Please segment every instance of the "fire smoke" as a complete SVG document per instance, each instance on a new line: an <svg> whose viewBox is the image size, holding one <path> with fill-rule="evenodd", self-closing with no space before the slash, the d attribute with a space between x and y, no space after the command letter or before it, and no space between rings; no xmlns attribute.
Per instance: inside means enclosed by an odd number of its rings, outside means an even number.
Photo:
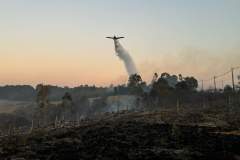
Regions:
<svg viewBox="0 0 240 160"><path fill-rule="evenodd" d="M123 61L127 72L129 76L133 74L139 73L138 72L136 68L135 64L132 58L129 53L125 50L119 42L118 40L114 40L115 48L116 53L119 58Z"/></svg>

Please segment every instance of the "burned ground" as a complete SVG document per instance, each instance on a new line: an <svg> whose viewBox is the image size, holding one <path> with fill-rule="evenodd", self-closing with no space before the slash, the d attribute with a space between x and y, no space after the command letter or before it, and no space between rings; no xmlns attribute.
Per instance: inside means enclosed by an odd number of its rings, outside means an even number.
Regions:
<svg viewBox="0 0 240 160"><path fill-rule="evenodd" d="M164 119L164 115L173 116L173 112L166 112L139 112L111 114L105 114L94 118L90 120L85 120L74 126L69 126L47 129L36 129L30 134L14 136L9 136L1 139L0 154L1 159L21 158L28 159L78 159L137 159L185 159L236 159L240 152L240 133L235 128L231 128L228 124L221 125L211 123L207 123L203 117L194 115L195 119L183 122L184 118L180 116L181 121L177 118L174 120ZM189 116L185 117L190 120ZM202 123L197 122L199 119Z"/></svg>

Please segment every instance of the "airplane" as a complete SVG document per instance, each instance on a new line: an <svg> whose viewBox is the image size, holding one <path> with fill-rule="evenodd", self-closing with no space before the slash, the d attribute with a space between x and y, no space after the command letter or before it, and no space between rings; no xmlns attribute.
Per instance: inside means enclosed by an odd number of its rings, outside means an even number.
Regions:
<svg viewBox="0 0 240 160"><path fill-rule="evenodd" d="M126 38L124 37L116 37L115 35L112 37L105 37L110 39L117 40L122 38Z"/></svg>

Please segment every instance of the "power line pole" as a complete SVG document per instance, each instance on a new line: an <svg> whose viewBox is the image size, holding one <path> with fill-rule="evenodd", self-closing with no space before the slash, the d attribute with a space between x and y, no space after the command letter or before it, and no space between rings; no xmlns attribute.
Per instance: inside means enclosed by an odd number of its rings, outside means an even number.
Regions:
<svg viewBox="0 0 240 160"><path fill-rule="evenodd" d="M235 92L235 88L234 77L234 68L231 68L232 78L232 84L233 92Z"/></svg>
<svg viewBox="0 0 240 160"><path fill-rule="evenodd" d="M222 79L222 88L224 91L224 81Z"/></svg>
<svg viewBox="0 0 240 160"><path fill-rule="evenodd" d="M215 93L217 89L216 86L216 76L214 76L214 87Z"/></svg>
<svg viewBox="0 0 240 160"><path fill-rule="evenodd" d="M201 85L202 88L202 92L204 89L204 83L203 85L204 81L202 79L201 83L202 81L202 87Z"/></svg>

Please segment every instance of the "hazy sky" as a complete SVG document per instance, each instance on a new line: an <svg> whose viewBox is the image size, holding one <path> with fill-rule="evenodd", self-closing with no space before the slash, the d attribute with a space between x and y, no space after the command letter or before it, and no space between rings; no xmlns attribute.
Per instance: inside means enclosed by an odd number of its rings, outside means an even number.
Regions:
<svg viewBox="0 0 240 160"><path fill-rule="evenodd" d="M27 84L48 83L52 84L73 86L84 84L109 85L111 82L115 84L125 82L127 75L123 63L114 54L113 41L103 38L114 34L127 37L120 41L126 49L130 52L144 80L150 80L154 72L160 73L165 71L176 74L181 73L184 75L192 75L200 79L207 79L215 74L221 73L233 66L240 65L240 0L103 0L105 1L96 0L0 0L0 85L9 84Z"/></svg>

